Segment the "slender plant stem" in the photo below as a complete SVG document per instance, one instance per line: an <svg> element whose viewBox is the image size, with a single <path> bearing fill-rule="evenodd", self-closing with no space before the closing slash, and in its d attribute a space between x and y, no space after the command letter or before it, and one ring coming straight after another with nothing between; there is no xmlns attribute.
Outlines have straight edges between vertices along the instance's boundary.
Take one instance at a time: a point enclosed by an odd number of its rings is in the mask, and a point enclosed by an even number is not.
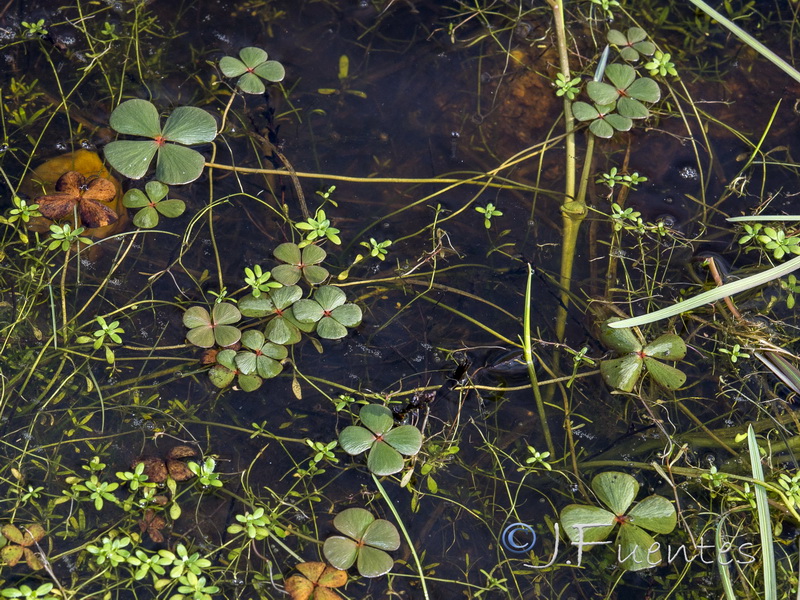
<svg viewBox="0 0 800 600"><path fill-rule="evenodd" d="M380 482L373 473L372 478L376 486L384 499L387 506L392 513L408 544L419 574L419 579L425 600L430 600L427 588L425 577L421 563L417 554L412 540L392 502Z"/></svg>

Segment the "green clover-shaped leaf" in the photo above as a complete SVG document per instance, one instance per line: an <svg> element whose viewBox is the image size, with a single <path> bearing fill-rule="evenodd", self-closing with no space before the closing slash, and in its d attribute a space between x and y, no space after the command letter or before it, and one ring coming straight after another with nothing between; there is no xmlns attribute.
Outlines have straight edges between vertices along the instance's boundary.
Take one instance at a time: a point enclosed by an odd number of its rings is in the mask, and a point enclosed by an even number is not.
<svg viewBox="0 0 800 600"><path fill-rule="evenodd" d="M283 368L281 362L289 355L285 346L275 344L267 341L263 333L255 330L248 330L243 332L241 340L244 349L236 354L236 366L241 373L248 375L256 374L265 379L272 378L280 374Z"/></svg>
<svg viewBox="0 0 800 600"><path fill-rule="evenodd" d="M346 453L354 456L369 450L367 461L368 469L373 473L380 476L390 475L401 471L404 465L403 455L412 456L419 452L422 442L422 436L418 429L410 424L394 428L394 417L388 408L378 405L365 405L359 414L363 426L348 426L339 434L339 443Z"/></svg>
<svg viewBox="0 0 800 600"><path fill-rule="evenodd" d="M239 329L230 325L241 320L241 313L233 304L227 303L214 304L211 315L202 307L191 307L183 314L183 323L189 330L186 337L190 343L203 348L210 348L216 344L223 347L232 345L239 341L241 334Z"/></svg>
<svg viewBox="0 0 800 600"><path fill-rule="evenodd" d="M266 88L263 81L276 82L283 80L285 73L284 67L277 61L268 59L268 53L258 47L245 47L239 53L239 59L225 55L220 61L219 66L224 75L228 77L239 77L237 85L241 91L251 94L263 94Z"/></svg>
<svg viewBox="0 0 800 600"><path fill-rule="evenodd" d="M240 370L237 364L238 355L236 351L230 349L226 349L219 352L216 357L217 363L209 372L209 377L213 385L219 388L224 388L231 384L235 377L240 389L247 392L255 391L261 386L263 381L261 377L254 373L245 373Z"/></svg>
<svg viewBox="0 0 800 600"><path fill-rule="evenodd" d="M351 508L340 512L334 519L334 527L346 536L333 536L327 539L323 546L323 553L330 564L339 569L347 569L355 563L360 574L369 578L381 576L389 572L393 565L393 561L386 551L396 550L400 545L399 533L393 524L383 519L377 519L367 510L360 508Z"/></svg>
<svg viewBox="0 0 800 600"><path fill-rule="evenodd" d="M326 280L329 276L329 272L319 265L327 256L326 251L320 247L312 244L306 246L301 250L297 244L288 242L279 245L275 250L274 255L277 259L287 264L279 265L273 268L271 272L274 279L285 286L290 286L296 284L302 276L313 286Z"/></svg>
<svg viewBox="0 0 800 600"><path fill-rule="evenodd" d="M615 131L627 131L631 129L632 125L631 119L614 112L614 103L604 105L600 104L591 105L581 101L573 103L572 108L575 118L580 121L591 121L589 129L595 136L603 138L611 138Z"/></svg>
<svg viewBox="0 0 800 600"><path fill-rule="evenodd" d="M210 114L196 107L177 107L168 117L162 130L158 111L151 102L139 99L132 99L122 103L111 113L110 126L119 133L146 137L151 139L144 141L120 140L107 144L104 151L107 159L112 166L123 175L132 179L140 179L147 172L153 157L157 155L155 178L164 183L171 185L190 183L199 177L205 164L203 156L198 152L185 146L211 142L217 135L216 122Z"/></svg>
<svg viewBox="0 0 800 600"><path fill-rule="evenodd" d="M609 43L618 47L621 57L628 62L635 62L639 60L641 54L649 56L655 52L656 48L653 43L646 40L647 35L645 31L638 27L630 27L624 35L621 31L613 29L609 30L607 37Z"/></svg>
<svg viewBox="0 0 800 600"><path fill-rule="evenodd" d="M648 117L650 113L642 102L654 103L661 98L660 88L654 80L646 77L637 78L635 70L630 65L622 64L613 64L606 67L605 74L612 84L595 81L587 83L587 92L596 105L604 106L616 104L616 110L620 116L630 119L642 119Z"/></svg>
<svg viewBox="0 0 800 600"><path fill-rule="evenodd" d="M169 188L159 181L149 181L145 187L145 191L133 188L126 193L123 199L123 205L129 208L140 208L133 220L134 225L144 229L156 227L159 221L159 214L169 218L179 217L185 210L185 204L182 200L174 199L165 199Z"/></svg>
<svg viewBox="0 0 800 600"><path fill-rule="evenodd" d="M360 324L362 319L362 311L356 304L346 303L346 295L339 287L327 285L321 287L316 290L312 299L298 300L293 307L294 317L301 323L316 323L317 334L323 339L339 339L347 335L347 327L354 327Z"/></svg>

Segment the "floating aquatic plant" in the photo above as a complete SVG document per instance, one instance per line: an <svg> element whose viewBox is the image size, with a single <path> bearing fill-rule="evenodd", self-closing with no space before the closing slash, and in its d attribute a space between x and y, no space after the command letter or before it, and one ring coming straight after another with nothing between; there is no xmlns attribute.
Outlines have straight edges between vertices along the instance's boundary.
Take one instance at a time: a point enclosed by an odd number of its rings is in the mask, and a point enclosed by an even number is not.
<svg viewBox="0 0 800 600"><path fill-rule="evenodd" d="M286 590L293 600L341 600L341 596L332 589L345 585L348 579L346 571L334 568L322 562L306 562L295 566L302 575L294 575L288 578L285 585Z"/></svg>
<svg viewBox="0 0 800 600"><path fill-rule="evenodd" d="M670 390L678 389L685 383L686 375L677 368L664 364L661 360L677 361L683 359L686 353L686 345L680 337L674 334L664 334L649 344L643 345L630 329L613 329L608 324L620 319L615 318L604 323L601 329L601 340L610 348L625 355L617 358L602 361L600 367L601 373L607 384L613 388L628 392L632 391L644 368L656 383Z"/></svg>
<svg viewBox="0 0 800 600"><path fill-rule="evenodd" d="M247 47L240 50L238 59L230 56L223 57L220 61L219 66L224 75L228 77L239 77L236 85L243 92L251 94L262 94L266 90L264 80L271 82L281 82L285 76L285 68L277 61L268 59L268 53L259 47Z"/></svg>
<svg viewBox="0 0 800 600"><path fill-rule="evenodd" d="M609 30L607 36L608 42L618 47L620 55L624 60L631 62L639 61L640 53L650 57L656 50L655 44L646 40L647 34L644 30L638 27L631 27L624 33L618 30L614 29Z"/></svg>
<svg viewBox="0 0 800 600"><path fill-rule="evenodd" d="M347 335L347 327L355 327L361 323L362 317L362 311L358 306L352 303L346 303L346 295L340 288L333 286L322 286L315 291L312 299L298 300L293 307L294 317L301 323L316 323L316 331L319 337L326 339L339 339Z"/></svg>
<svg viewBox="0 0 800 600"><path fill-rule="evenodd" d="M647 531L658 533L670 533L678 522L675 507L667 498L656 495L649 496L629 509L639 491L639 483L631 476L621 472L603 472L594 477L591 486L598 498L610 511L600 507L570 504L561 511L561 523L565 533L573 543L589 544L606 540L616 526L620 525L615 544L615 554L621 559L621 564L626 570L637 571L658 565L663 560L658 545Z"/></svg>
<svg viewBox="0 0 800 600"><path fill-rule="evenodd" d="M279 265L273 268L271 272L274 279L283 285L290 286L296 284L300 279L302 275L308 283L315 285L325 281L329 276L329 272L318 264L326 258L327 254L325 250L316 245L308 245L301 249L296 243L282 243L274 251L275 258L287 264Z"/></svg>
<svg viewBox="0 0 800 600"><path fill-rule="evenodd" d="M346 453L354 456L368 451L367 464L369 470L377 476L391 475L402 470L404 463L403 455L412 456L419 452L422 442L422 436L419 430L411 425L394 426L395 421L391 410L381 405L372 404L363 406L359 414L363 426L348 426L339 434L339 443Z"/></svg>
<svg viewBox="0 0 800 600"><path fill-rule="evenodd" d="M241 337L241 330L231 325L241 320L241 313L233 304L222 302L214 305L211 314L203 307L191 307L183 314L183 324L190 329L186 337L190 343L203 348L210 348L216 344L224 347L232 345L239 341Z"/></svg>
<svg viewBox="0 0 800 600"><path fill-rule="evenodd" d="M169 190L168 186L158 181L150 181L145 186L145 191L134 188L130 189L123 198L123 205L129 208L140 208L133 220L134 225L144 229L156 227L159 221L159 215L170 218L178 217L184 212L186 207L184 201L177 199L165 199Z"/></svg>
<svg viewBox="0 0 800 600"><path fill-rule="evenodd" d="M31 547L37 544L45 535L45 529L40 524L33 524L20 528L12 524L7 524L0 528L0 533L8 543L0 549L0 557L8 566L12 567L19 563L23 556L28 567L35 571L43 568L43 564Z"/></svg>
<svg viewBox="0 0 800 600"><path fill-rule="evenodd" d="M339 569L345 570L356 564L358 571L363 577L374 578L388 573L393 565L393 559L386 553L400 548L400 539L397 530L393 524L383 519L377 519L367 510L360 508L349 508L337 514L333 522L334 527L345 536L330 536L323 545L323 553L330 564Z"/></svg>
<svg viewBox="0 0 800 600"><path fill-rule="evenodd" d="M257 374L261 378L267 379L277 376L283 369L281 361L288 357L288 351L285 346L280 345L267 341L263 333L256 330L248 330L242 333L241 343L244 349L238 352L235 359L236 365L240 372L247 375Z"/></svg>
<svg viewBox="0 0 800 600"><path fill-rule="evenodd" d="M111 114L110 126L119 133L151 138L147 140L121 140L110 142L104 149L105 157L112 166L123 175L132 179L140 179L145 175L155 155L157 157L155 176L157 180L169 185L185 184L195 180L201 175L205 162L202 154L186 146L212 142L217 135L215 119L207 112L197 107L179 107L173 110L162 128L158 111L150 101L134 99L121 103Z"/></svg>

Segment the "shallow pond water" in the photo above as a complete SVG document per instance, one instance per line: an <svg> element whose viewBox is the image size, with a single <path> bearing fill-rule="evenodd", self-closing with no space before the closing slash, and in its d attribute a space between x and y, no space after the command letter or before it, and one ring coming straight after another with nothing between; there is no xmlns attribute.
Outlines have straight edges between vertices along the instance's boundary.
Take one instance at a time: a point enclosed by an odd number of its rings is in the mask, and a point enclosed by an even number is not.
<svg viewBox="0 0 800 600"><path fill-rule="evenodd" d="M711 537L721 512L740 512L748 496L723 504L709 468L748 475L747 452L734 436L750 421L776 445L774 481L796 447L787 390L754 355L781 346L792 359L796 319L787 304L793 288L776 283L737 298L746 320L733 320L721 305L642 330L647 342L675 330L687 343L686 384L665 390L646 375L630 394L613 391L597 370L613 347L600 341L599 322L612 315L640 314L714 285L704 262L712 255L726 277L742 277L770 259L766 251L743 252L729 215L798 212L794 194L798 84L734 42L719 25L674 3L657 3L632 16L672 53L681 78L656 76L664 99L633 130L596 143L563 340L557 339L564 183L563 100L553 92L558 59L550 10L529 2L335 1L248 0L241 2L8 3L0 13L4 145L0 165L10 196L24 193L32 166L80 148L100 154L117 135L108 125L113 108L129 98L149 99L163 116L180 106L200 107L226 126L212 146L197 146L208 165L196 181L169 190L187 209L148 232L132 226L133 208L110 235L75 254L35 243L47 234L5 225L3 260L2 508L14 523L45 523L49 571L0 566L0 586L55 584L65 597L279 598L297 562L324 560L322 542L336 532L332 518L347 508L363 507L401 527L390 574L359 578L356 566L342 594L349 598L510 598L714 596L722 589L718 572L705 563L667 559L657 568L624 573L611 557L588 552L581 565L557 521L566 504L592 502L592 476L605 469L635 474L644 495L660 494L678 508L681 522L661 539L675 547ZM309 336L289 347L281 374L248 393L241 381L218 390L206 372L223 364L221 355L186 344L185 309L245 298L245 268L273 268L276 245L302 240L301 224L321 206L342 242L324 241L324 268L364 316L341 340ZM368 403L385 404L422 432L426 442L397 475L376 479L362 460L330 445ZM213 461L223 485L173 478L146 501L130 482L141 458L169 466L170 451L187 444ZM219 59L255 45L285 66L286 77L262 94L240 94L219 69ZM575 72L589 81L607 28L624 26L598 19L599 3L584 2L569 14ZM781 31L790 30L794 14L773 2L740 9L782 56ZM792 519L784 518L778 567L793 574ZM521 352L530 263L530 330L535 356L529 369ZM648 177L637 186L602 183L611 168ZM180 556L179 546L208 560L189 576ZM122 327L121 342L97 332L99 316ZM757 526L741 517L739 542L758 544ZM142 570L142 560L160 556L166 569ZM250 530L240 525L261 508L267 516ZM391 240L384 261L369 255L378 243ZM155 515L164 518L164 535L152 534ZM124 191L144 182L120 177ZM262 322L244 319L242 329L259 329ZM531 379L549 382L533 395Z"/></svg>

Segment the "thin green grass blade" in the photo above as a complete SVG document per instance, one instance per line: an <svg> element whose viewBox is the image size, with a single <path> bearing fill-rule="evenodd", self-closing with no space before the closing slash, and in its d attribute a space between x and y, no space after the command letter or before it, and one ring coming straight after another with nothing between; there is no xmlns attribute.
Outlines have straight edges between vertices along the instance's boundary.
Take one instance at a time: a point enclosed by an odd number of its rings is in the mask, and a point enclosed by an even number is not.
<svg viewBox="0 0 800 600"><path fill-rule="evenodd" d="M757 352L753 352L754 356L764 364L777 377L788 387L796 393L800 394L800 370L785 359L780 354L773 352L767 352L763 353Z"/></svg>
<svg viewBox="0 0 800 600"><path fill-rule="evenodd" d="M715 536L715 545L718 558L717 563L726 600L738 600L733 587L730 572L727 563L728 561L726 555L720 551L724 546L722 535L724 525L727 519L727 513L722 515L717 524Z"/></svg>
<svg viewBox="0 0 800 600"><path fill-rule="evenodd" d="M640 326L681 314L699 307L762 285L791 273L800 267L800 255L782 264L746 278L728 283L660 310L642 316L611 322L607 325L612 328L620 328Z"/></svg>
<svg viewBox="0 0 800 600"><path fill-rule="evenodd" d="M731 223L742 222L793 222L800 221L800 215L766 215L761 214L757 215L734 217L726 219L726 221Z"/></svg>
<svg viewBox="0 0 800 600"><path fill-rule="evenodd" d="M772 529L766 490L762 485L755 485L754 492L756 502L762 550L762 561L764 580L764 600L777 600L777 590L776 569L772 533ZM764 482L764 477L760 455L753 427L749 424L747 435L752 475L757 482Z"/></svg>
<svg viewBox="0 0 800 600"><path fill-rule="evenodd" d="M800 83L800 73L793 67L756 39L718 12L712 8L702 0L689 0L696 6L705 13L728 29L741 40L794 79Z"/></svg>
<svg viewBox="0 0 800 600"><path fill-rule="evenodd" d="M530 310L532 299L531 287L532 283L533 271L529 263L525 299L525 304L522 343L523 347L523 351L532 388L547 447L552 457L556 457L555 448L552 440L547 421L544 402L540 390L533 357L531 341L531 325Z"/></svg>

